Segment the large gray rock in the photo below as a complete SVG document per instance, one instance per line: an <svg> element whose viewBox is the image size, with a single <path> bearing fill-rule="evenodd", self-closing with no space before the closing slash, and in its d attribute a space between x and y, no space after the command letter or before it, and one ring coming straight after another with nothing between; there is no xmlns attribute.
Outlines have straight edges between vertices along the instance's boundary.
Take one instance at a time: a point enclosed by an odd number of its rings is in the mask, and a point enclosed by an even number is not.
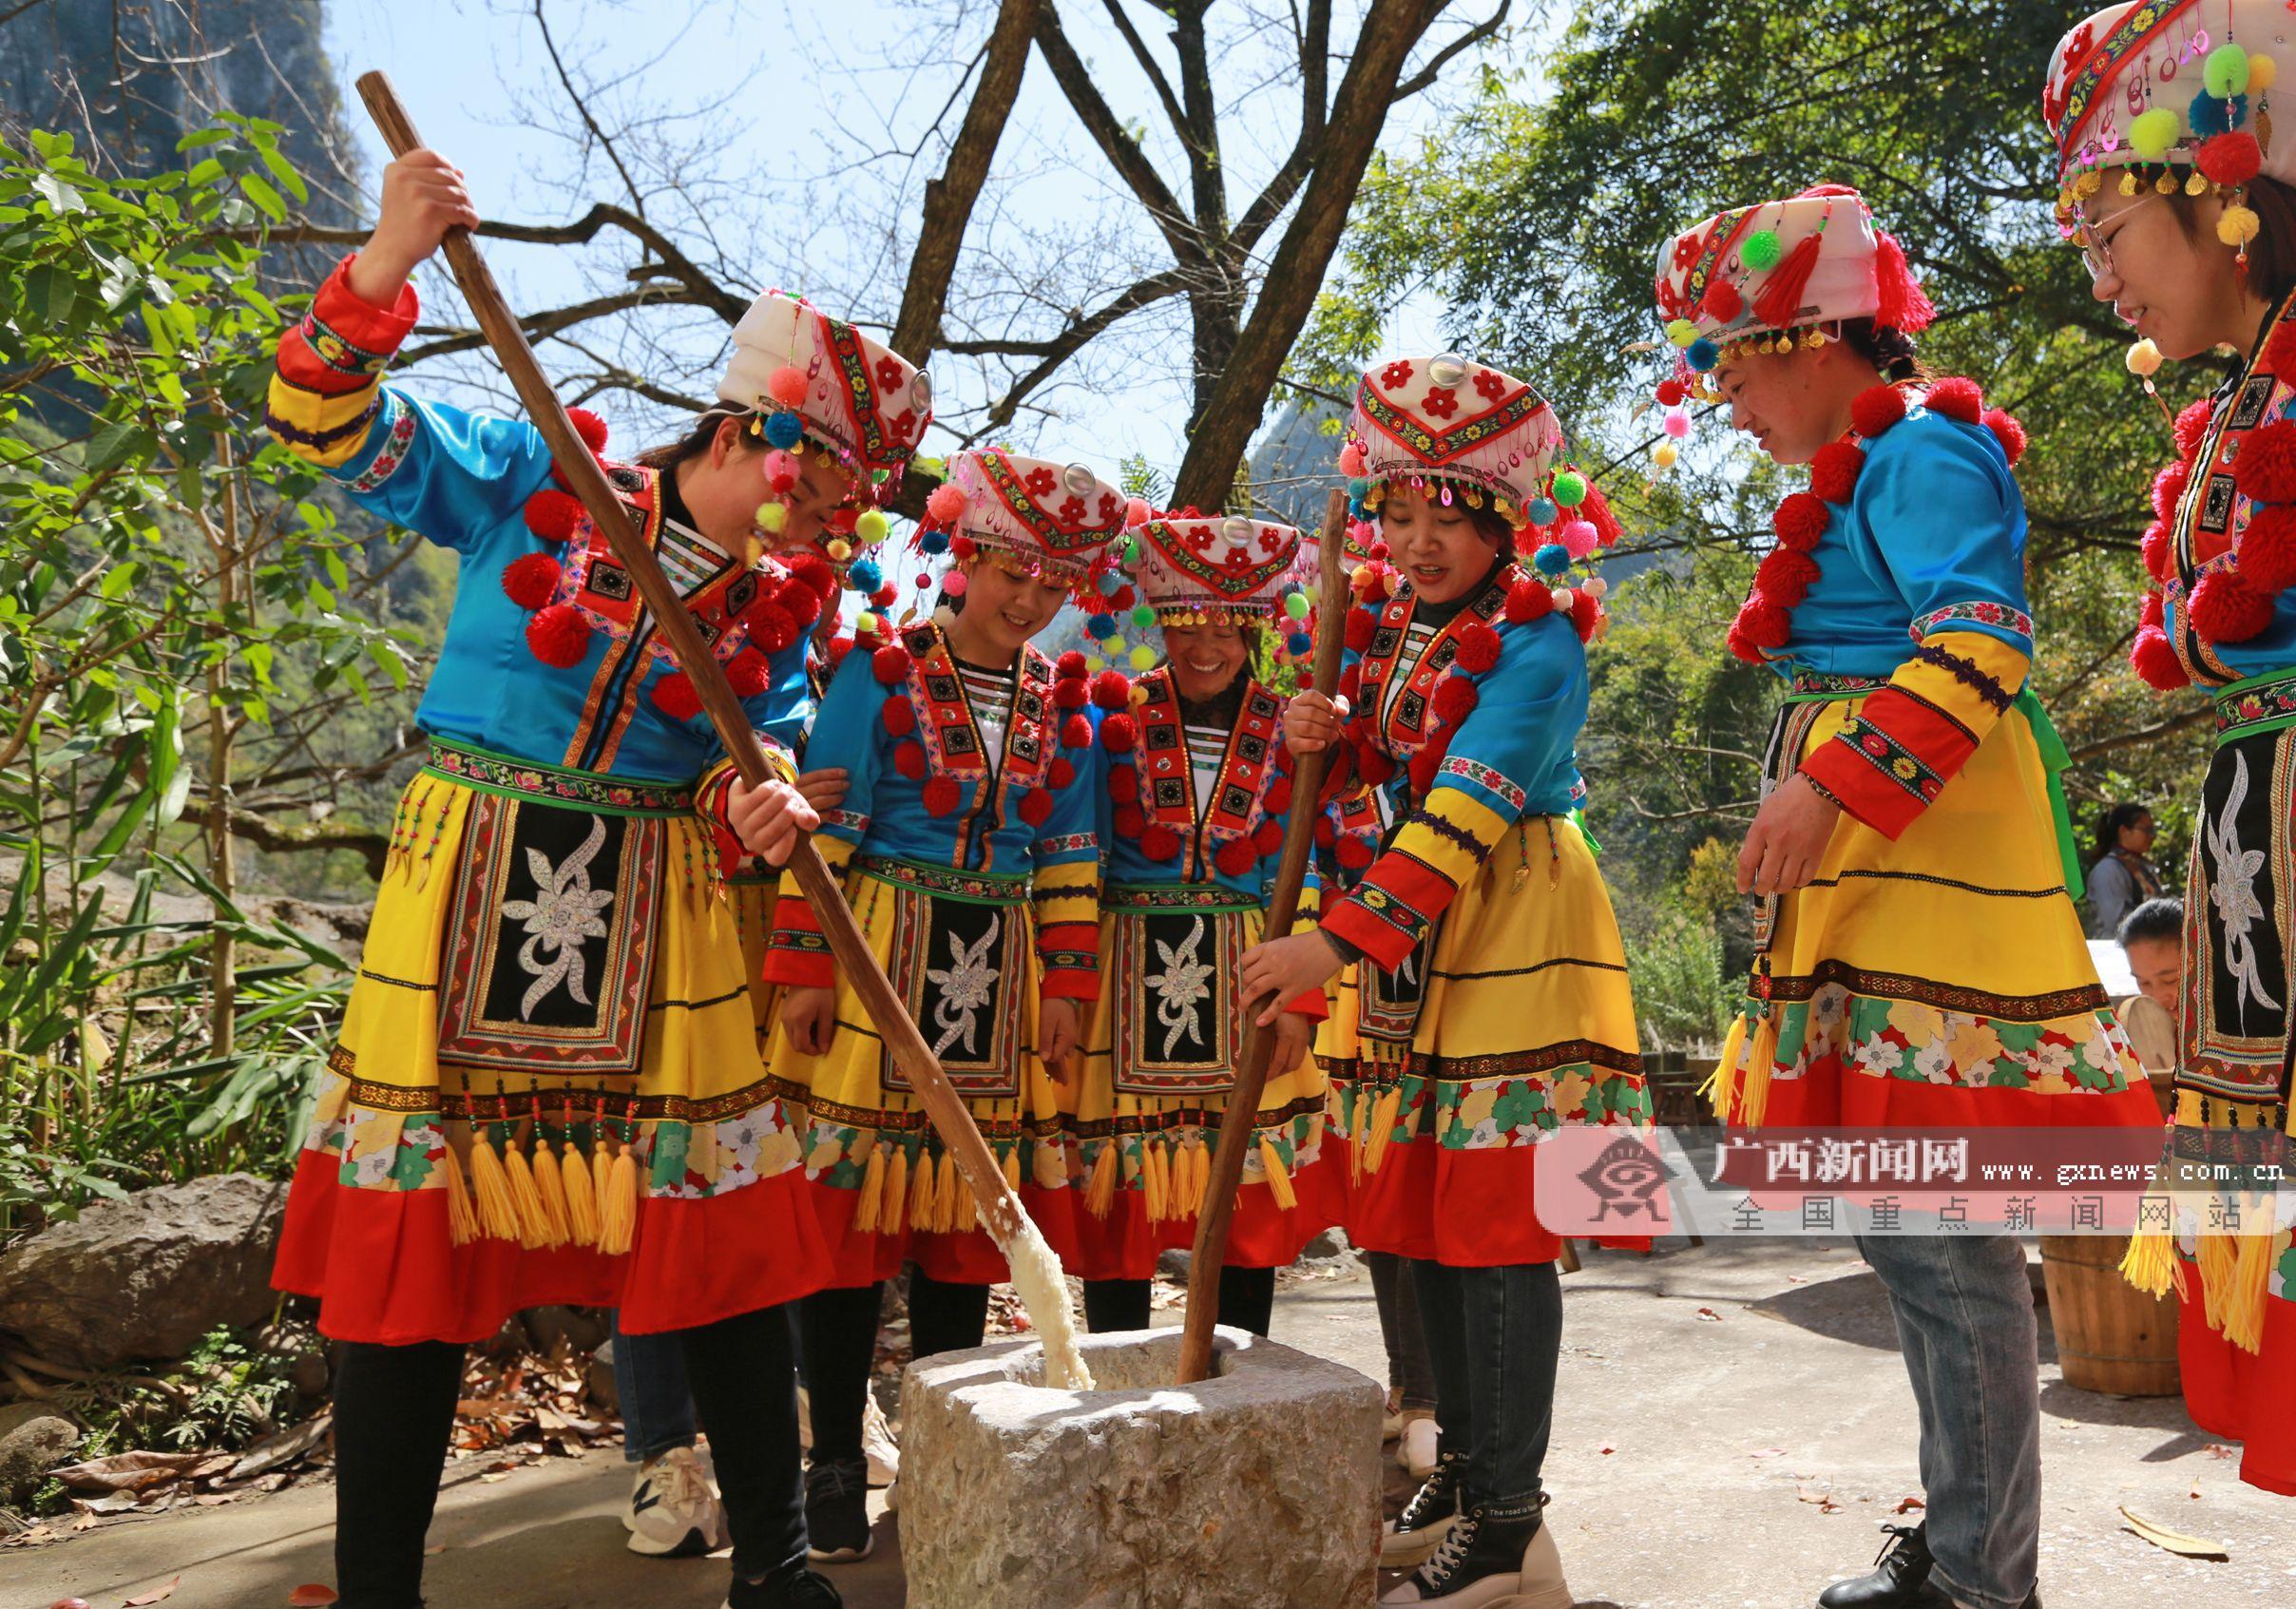
<svg viewBox="0 0 2296 1609"><path fill-rule="evenodd" d="M230 1174L145 1189L121 1201L93 1202L75 1220L48 1227L0 1255L0 1328L19 1334L33 1351L51 1361L91 1369L110 1369L135 1359L180 1357L217 1325L247 1326L267 1317L277 1302L269 1281L286 1187L247 1174Z"/></svg>
<svg viewBox="0 0 2296 1609"><path fill-rule="evenodd" d="M0 1506L20 1506L29 1501L50 1469L59 1465L80 1440L79 1427L45 1403L26 1402L0 1407Z"/></svg>
<svg viewBox="0 0 2296 1609"><path fill-rule="evenodd" d="M1185 1389L1173 1386L1180 1333L1173 1330L1087 1336L1080 1342L1098 1389L1082 1393L1043 1388L1040 1347L1027 1341L929 1358L905 1374L900 1525L909 1609L1358 1609L1373 1602L1379 1526L1381 1388L1354 1370L1236 1331L1221 1330L1215 1378Z"/></svg>

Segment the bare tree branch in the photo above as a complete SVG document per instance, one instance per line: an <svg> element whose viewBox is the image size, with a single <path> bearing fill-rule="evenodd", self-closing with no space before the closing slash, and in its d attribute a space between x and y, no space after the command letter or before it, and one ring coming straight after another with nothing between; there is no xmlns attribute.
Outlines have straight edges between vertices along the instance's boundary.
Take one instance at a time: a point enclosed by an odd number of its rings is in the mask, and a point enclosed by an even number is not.
<svg viewBox="0 0 2296 1609"><path fill-rule="evenodd" d="M1038 0L1035 38L1039 50L1087 132L1139 200L1174 255L1180 261L1205 265L1202 246L1180 204L1108 105L1063 30L1054 0Z"/></svg>

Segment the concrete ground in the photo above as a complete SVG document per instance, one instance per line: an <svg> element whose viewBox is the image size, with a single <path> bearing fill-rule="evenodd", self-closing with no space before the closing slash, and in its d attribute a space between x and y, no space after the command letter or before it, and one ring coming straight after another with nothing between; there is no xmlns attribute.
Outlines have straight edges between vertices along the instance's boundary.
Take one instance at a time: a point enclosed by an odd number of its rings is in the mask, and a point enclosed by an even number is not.
<svg viewBox="0 0 2296 1609"><path fill-rule="evenodd" d="M1809 1239L1667 1247L1652 1257L1591 1251L1581 1272L1565 1276L1567 1329L1548 1481L1551 1522L1583 1609L1804 1609L1829 1580L1865 1570L1881 1542L1875 1526L1916 1492L1914 1412L1881 1289L1851 1248ZM2044 1594L2052 1609L2234 1609L2296 1598L2296 1503L2238 1484L2235 1465L2187 1421L2176 1399L2108 1400L2064 1386L2043 1326ZM619 1458L600 1450L580 1461L553 1461L491 1483L464 1477L442 1494L426 1586L435 1609L712 1609L722 1600L726 1567L719 1561L647 1561L626 1552L616 1516L628 1481ZM117 1524L36 1550L0 1551L0 1609L42 1609L67 1595L113 1609L180 1578L169 1609L284 1604L295 1584L329 1580L333 1487L316 1482L234 1504ZM1368 1277L1350 1266L1343 1278L1288 1279L1279 1288L1275 1338L1385 1377ZM903 1601L894 1522L883 1518L871 1560L832 1572L851 1609L896 1609ZM2127 1530L2119 1507L2224 1545L2225 1562L2176 1558Z"/></svg>

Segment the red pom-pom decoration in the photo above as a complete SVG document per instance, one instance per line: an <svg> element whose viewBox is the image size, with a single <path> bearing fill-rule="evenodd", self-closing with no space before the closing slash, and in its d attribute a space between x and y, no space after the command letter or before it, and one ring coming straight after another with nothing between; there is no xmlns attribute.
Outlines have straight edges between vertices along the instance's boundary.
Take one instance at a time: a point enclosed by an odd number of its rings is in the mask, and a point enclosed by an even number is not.
<svg viewBox="0 0 2296 1609"><path fill-rule="evenodd" d="M1378 618L1372 610L1356 609L1349 611L1345 620L1344 642L1347 649L1360 654L1368 651L1377 627Z"/></svg>
<svg viewBox="0 0 2296 1609"><path fill-rule="evenodd" d="M1793 492L1782 500L1773 513L1773 527L1782 547L1799 553L1806 553L1816 547L1824 537L1831 519L1828 502L1813 491Z"/></svg>
<svg viewBox="0 0 2296 1609"><path fill-rule="evenodd" d="M1137 799L1139 785L1137 769L1130 765L1110 766L1107 773L1106 785L1109 797L1119 805Z"/></svg>
<svg viewBox="0 0 2296 1609"><path fill-rule="evenodd" d="M1073 762L1062 756L1056 757L1048 767L1046 776L1048 785L1055 789L1064 789L1074 781L1077 772Z"/></svg>
<svg viewBox="0 0 2296 1609"><path fill-rule="evenodd" d="M542 608L527 624L526 635L529 650L538 661L557 668L568 668L580 662L586 653L592 630L586 618L571 604L560 603Z"/></svg>
<svg viewBox="0 0 2296 1609"><path fill-rule="evenodd" d="M891 643L875 651L871 658L872 674L879 682L889 686L906 680L911 667L910 656L906 648L898 643Z"/></svg>
<svg viewBox="0 0 2296 1609"><path fill-rule="evenodd" d="M1594 632L1602 618L1601 603L1598 598L1582 590L1575 592L1571 611L1572 622L1581 642L1591 641Z"/></svg>
<svg viewBox="0 0 2296 1609"><path fill-rule="evenodd" d="M1790 632L1790 622L1787 609L1772 601L1759 598L1751 602L1740 612L1739 624L1747 640L1757 648L1780 648L1785 646Z"/></svg>
<svg viewBox="0 0 2296 1609"><path fill-rule="evenodd" d="M587 449L594 454L602 453L610 435L604 420L594 412L584 408L575 407L566 410L567 418Z"/></svg>
<svg viewBox="0 0 2296 1609"><path fill-rule="evenodd" d="M1316 818L1313 833L1314 841L1317 847L1323 849L1331 849L1336 839L1336 833L1329 816L1319 814Z"/></svg>
<svg viewBox="0 0 2296 1609"><path fill-rule="evenodd" d="M1132 751L1137 740L1136 723L1128 713L1119 712L1108 716L1101 722L1099 731L1102 745L1110 754L1125 754Z"/></svg>
<svg viewBox="0 0 2296 1609"><path fill-rule="evenodd" d="M2176 507L2190 483L2191 465L2181 460L2165 468L2155 476L2152 489L2152 505L2156 517L2163 521L2172 520Z"/></svg>
<svg viewBox="0 0 2296 1609"><path fill-rule="evenodd" d="M2296 421L2279 418L2248 432L2242 444L2235 472L2239 491L2254 500L2270 503L2296 501Z"/></svg>
<svg viewBox="0 0 2296 1609"><path fill-rule="evenodd" d="M1144 814L1137 803L1126 802L1116 805L1111 814L1111 824L1116 833L1128 840L1137 842L1145 831L1147 824Z"/></svg>
<svg viewBox="0 0 2296 1609"><path fill-rule="evenodd" d="M1869 439L1883 434L1904 417L1906 407L1904 394L1893 386L1878 385L1862 392L1853 400L1851 410L1853 428L1858 435Z"/></svg>
<svg viewBox="0 0 2296 1609"><path fill-rule="evenodd" d="M683 673L672 672L660 679L651 690L651 699L657 708L676 721L690 719L699 713L700 705L698 697L691 681Z"/></svg>
<svg viewBox="0 0 2296 1609"><path fill-rule="evenodd" d="M1670 408L1678 406L1686 400L1688 393L1686 386L1678 378L1669 378L1659 383L1655 390L1655 399L1660 406Z"/></svg>
<svg viewBox="0 0 2296 1609"><path fill-rule="evenodd" d="M796 642L801 632L798 622L776 603L767 604L756 611L749 620L750 636L753 642L768 655L779 653Z"/></svg>
<svg viewBox="0 0 2296 1609"><path fill-rule="evenodd" d="M1553 611L1552 589L1538 581L1526 578L1511 584L1504 606L1504 618L1511 623L1524 623L1540 618Z"/></svg>
<svg viewBox="0 0 2296 1609"><path fill-rule="evenodd" d="M881 708L881 720L888 733L896 737L906 737L915 730L917 721L913 707L906 697L896 696L886 699Z"/></svg>
<svg viewBox="0 0 2296 1609"><path fill-rule="evenodd" d="M1373 858L1372 847L1358 836L1351 835L1338 840L1336 847L1336 858L1343 868L1357 870L1369 866Z"/></svg>
<svg viewBox="0 0 2296 1609"><path fill-rule="evenodd" d="M2147 684L2160 691L2173 691L2189 684L2190 679L2164 631L2156 626L2138 631L2130 655L2132 668Z"/></svg>
<svg viewBox="0 0 2296 1609"><path fill-rule="evenodd" d="M1864 464L1865 453L1851 443L1836 442L1820 449L1812 459L1810 491L1824 502L1837 504L1849 503Z"/></svg>
<svg viewBox="0 0 2296 1609"><path fill-rule="evenodd" d="M2210 642L2241 642L2256 636L2269 626L2274 613L2275 596L2255 586L2234 567L2213 572L2203 577L2191 593L2190 611L2194 629Z"/></svg>
<svg viewBox="0 0 2296 1609"><path fill-rule="evenodd" d="M2275 505L2255 507L2236 547L2238 569L2245 580L2266 592L2277 594L2296 582L2296 507Z"/></svg>
<svg viewBox="0 0 2296 1609"><path fill-rule="evenodd" d="M824 598L837 590L837 578L833 567L823 556L806 551L789 562L789 569L792 576Z"/></svg>
<svg viewBox="0 0 2296 1609"><path fill-rule="evenodd" d="M584 512L580 500L567 492L545 487L527 497L522 510L526 527L540 539L551 542L563 542L568 539L580 524Z"/></svg>
<svg viewBox="0 0 2296 1609"><path fill-rule="evenodd" d="M2259 367L2276 377L2296 381L2296 323L2285 322L2277 325L2264 345ZM2206 409L2205 402L2193 406Z"/></svg>
<svg viewBox="0 0 2296 1609"><path fill-rule="evenodd" d="M501 572L501 583L506 595L522 610L538 610L550 602L561 581L562 568L557 561L544 554L526 554L510 562Z"/></svg>
<svg viewBox="0 0 2296 1609"><path fill-rule="evenodd" d="M2244 130L2216 134L2204 141L2195 154L2194 164L2207 179L2216 184L2228 187L2244 185L2256 177L2261 168L2262 151L2254 133Z"/></svg>
<svg viewBox="0 0 2296 1609"><path fill-rule="evenodd" d="M1257 862L1252 845L1243 839L1234 839L1222 845L1214 856L1215 864L1219 872L1230 876L1241 876L1251 872Z"/></svg>
<svg viewBox="0 0 2296 1609"><path fill-rule="evenodd" d="M1766 556L1758 566L1755 586L1761 596L1787 609L1798 606L1820 573L1820 566L1807 553L1781 546Z"/></svg>
<svg viewBox="0 0 2296 1609"><path fill-rule="evenodd" d="M1060 736L1062 744L1071 748L1088 746L1093 740L1093 730L1090 722L1082 714L1071 714L1062 724Z"/></svg>
<svg viewBox="0 0 2296 1609"><path fill-rule="evenodd" d="M1981 424L1996 436L2009 464L2013 468L2020 461L2028 445L2028 435L2020 422L2003 408L1988 408L1981 416Z"/></svg>
<svg viewBox="0 0 2296 1609"><path fill-rule="evenodd" d="M1079 710L1086 705L1090 697L1090 689L1082 680L1061 679L1056 680L1052 690L1053 701L1056 707L1065 710Z"/></svg>
<svg viewBox="0 0 2296 1609"><path fill-rule="evenodd" d="M1063 652L1055 660L1054 670L1056 677L1064 680L1081 680L1088 676L1087 660L1081 651L1072 649Z"/></svg>
<svg viewBox="0 0 2296 1609"><path fill-rule="evenodd" d="M1139 835L1139 846L1144 856L1152 861L1160 862L1176 859L1180 853L1183 847L1181 836L1172 828L1159 823L1146 827Z"/></svg>
<svg viewBox="0 0 2296 1609"><path fill-rule="evenodd" d="M1924 404L1929 410L1964 423L1976 424L1983 412L1982 392L1974 381L1964 377L1955 376L1938 380L1928 391Z"/></svg>
<svg viewBox="0 0 2296 1609"><path fill-rule="evenodd" d="M1273 820L1263 819L1253 834L1252 842L1254 852L1260 855L1272 855L1281 850L1285 833L1281 826Z"/></svg>
<svg viewBox="0 0 2296 1609"><path fill-rule="evenodd" d="M775 592L773 605L787 613L799 629L811 627L818 619L823 606L820 595L801 581L793 578Z"/></svg>
<svg viewBox="0 0 2296 1609"><path fill-rule="evenodd" d="M1499 635L1486 624L1476 621L1464 627L1458 639L1457 664L1471 676L1487 672L1498 663L1501 648Z"/></svg>
<svg viewBox="0 0 2296 1609"><path fill-rule="evenodd" d="M1047 788L1038 787L1027 790L1020 801L1019 814L1024 822L1032 827L1040 827L1049 818L1053 806L1053 795Z"/></svg>
<svg viewBox="0 0 2296 1609"><path fill-rule="evenodd" d="M1288 776L1279 775L1268 787L1264 798L1264 808L1270 815L1280 815L1289 810L1293 795L1293 784Z"/></svg>
<svg viewBox="0 0 2296 1609"><path fill-rule="evenodd" d="M1727 324L1735 319L1744 308L1744 297L1737 286L1727 279L1718 278L1710 283L1700 303L1700 311L1704 316L1718 323Z"/></svg>
<svg viewBox="0 0 2296 1609"><path fill-rule="evenodd" d="M724 665L727 679L737 696L745 699L762 694L769 682L770 667L766 657L753 648L745 648L732 657Z"/></svg>
<svg viewBox="0 0 2296 1609"><path fill-rule="evenodd" d="M927 780L922 791L922 803L929 815L938 817L948 814L957 809L961 801L961 790L955 778L947 775L937 775Z"/></svg>
<svg viewBox="0 0 2296 1609"><path fill-rule="evenodd" d="M1368 743L1360 743L1354 747L1355 763L1358 774L1368 786L1379 787L1393 776L1395 769L1394 760L1385 750Z"/></svg>
<svg viewBox="0 0 2296 1609"><path fill-rule="evenodd" d="M2172 528L2166 520L2155 519L2147 528L2140 540L2140 553L2147 571L2158 583L2169 579L2172 566Z"/></svg>
<svg viewBox="0 0 2296 1609"><path fill-rule="evenodd" d="M2196 453L2208 428L2210 414L2210 399L2203 397L2189 405L2177 414L2172 429L2172 436L2180 457L2190 461Z"/></svg>
<svg viewBox="0 0 2296 1609"><path fill-rule="evenodd" d="M1464 678L1447 676L1436 689L1433 703L1434 715L1447 726L1455 726L1473 711L1480 699L1475 684Z"/></svg>
<svg viewBox="0 0 2296 1609"><path fill-rule="evenodd" d="M928 771L928 757L921 742L910 739L896 744L893 755L895 769L899 775L909 780L922 780Z"/></svg>
<svg viewBox="0 0 2296 1609"><path fill-rule="evenodd" d="M1120 671L1107 670L1099 674L1092 682L1092 701L1104 711L1120 712L1128 707L1130 696L1130 683Z"/></svg>
<svg viewBox="0 0 2296 1609"><path fill-rule="evenodd" d="M1734 623L1726 635L1726 646L1734 657L1747 663L1759 665L1767 662L1765 657L1757 645L1747 637L1742 626Z"/></svg>
<svg viewBox="0 0 2296 1609"><path fill-rule="evenodd" d="M2140 628L2163 629L2165 618L2163 598L2159 590L2155 588L2146 593L2140 605L2139 618Z"/></svg>
<svg viewBox="0 0 2296 1609"><path fill-rule="evenodd" d="M768 396L784 408L794 409L806 399L807 380L805 373L794 366L785 364L777 367L769 374L766 387Z"/></svg>

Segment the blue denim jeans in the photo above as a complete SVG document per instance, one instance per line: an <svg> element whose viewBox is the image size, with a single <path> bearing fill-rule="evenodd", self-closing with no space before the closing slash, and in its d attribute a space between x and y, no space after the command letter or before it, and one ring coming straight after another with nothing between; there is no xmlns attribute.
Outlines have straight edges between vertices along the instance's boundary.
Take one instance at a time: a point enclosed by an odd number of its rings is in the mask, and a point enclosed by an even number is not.
<svg viewBox="0 0 2296 1609"><path fill-rule="evenodd" d="M1861 1235L1858 1248L1887 1289L1919 1412L1919 1465L1934 1584L1957 1600L1977 1609L2020 1609L2037 1584L2040 1491L2037 1323L2023 1247L2011 1235Z"/></svg>
<svg viewBox="0 0 2296 1609"><path fill-rule="evenodd" d="M624 1461L637 1464L657 1458L676 1447L696 1445L697 1422L680 1334L676 1331L633 1335L622 1331L617 1312L612 1333L613 1364L624 1434Z"/></svg>
<svg viewBox="0 0 2296 1609"><path fill-rule="evenodd" d="M1464 1452L1464 1503L1501 1522L1535 1518L1540 1512L1542 1463L1548 1447L1562 1325L1559 1271L1554 1263L1486 1267L1452 1267L1415 1259L1410 1266L1434 1387L1441 1447Z"/></svg>

